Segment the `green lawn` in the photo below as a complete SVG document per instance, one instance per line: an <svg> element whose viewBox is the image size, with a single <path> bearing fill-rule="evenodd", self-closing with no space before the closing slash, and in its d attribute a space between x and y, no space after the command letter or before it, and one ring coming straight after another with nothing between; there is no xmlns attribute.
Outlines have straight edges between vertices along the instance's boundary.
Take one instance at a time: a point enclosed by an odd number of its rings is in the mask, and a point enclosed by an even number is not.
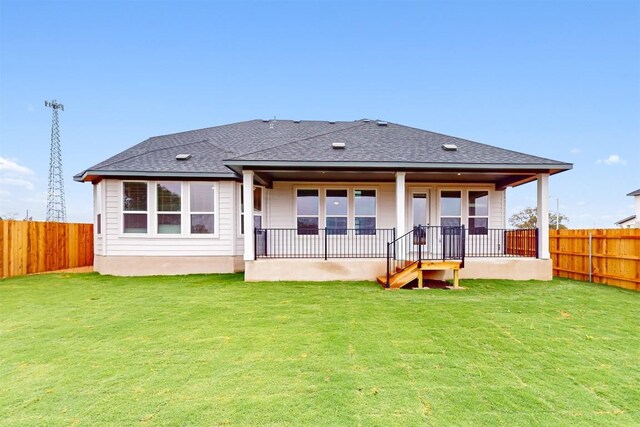
<svg viewBox="0 0 640 427"><path fill-rule="evenodd" d="M640 293L565 280L551 282L463 281L464 291L386 291L370 282L334 283L243 283L241 275L128 278L103 277L95 274L62 275L56 274L0 280L0 425L114 425L470 425L640 425Z"/></svg>

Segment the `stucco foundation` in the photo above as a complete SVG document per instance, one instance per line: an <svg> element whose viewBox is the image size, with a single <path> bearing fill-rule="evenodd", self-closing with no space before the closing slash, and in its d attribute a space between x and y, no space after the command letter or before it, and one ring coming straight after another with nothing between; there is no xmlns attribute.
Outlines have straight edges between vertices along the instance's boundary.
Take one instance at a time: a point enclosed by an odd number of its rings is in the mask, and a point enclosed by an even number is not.
<svg viewBox="0 0 640 427"><path fill-rule="evenodd" d="M386 259L356 258L352 259L333 259L329 260L315 259L268 259L245 262L245 281L348 281L375 280L377 276L386 275Z"/></svg>
<svg viewBox="0 0 640 427"><path fill-rule="evenodd" d="M338 259L325 261L317 259L265 259L245 262L245 281L336 281L375 280L378 276L386 275L386 259ZM519 280L541 280L546 281L552 279L552 261L530 258L466 258L464 268L460 270L460 279L496 279ZM440 279L452 279L452 272L434 271L425 273L425 278Z"/></svg>
<svg viewBox="0 0 640 427"><path fill-rule="evenodd" d="M95 255L94 260L94 271L104 274L119 276L177 275L220 273L232 273L244 270L244 264L241 256L225 256L213 257L191 256L176 257L168 256L103 256Z"/></svg>

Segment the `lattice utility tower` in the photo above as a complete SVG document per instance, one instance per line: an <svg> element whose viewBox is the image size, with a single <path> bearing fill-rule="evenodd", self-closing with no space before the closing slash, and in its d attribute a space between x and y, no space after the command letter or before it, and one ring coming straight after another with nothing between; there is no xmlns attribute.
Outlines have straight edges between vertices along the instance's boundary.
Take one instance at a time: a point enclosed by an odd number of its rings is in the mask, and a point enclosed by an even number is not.
<svg viewBox="0 0 640 427"><path fill-rule="evenodd" d="M66 222L66 213L63 172L58 115L58 110L64 111L64 105L59 103L55 100L50 101L45 101L45 106L52 108L52 123L51 136L50 157L47 204L46 221L62 222Z"/></svg>

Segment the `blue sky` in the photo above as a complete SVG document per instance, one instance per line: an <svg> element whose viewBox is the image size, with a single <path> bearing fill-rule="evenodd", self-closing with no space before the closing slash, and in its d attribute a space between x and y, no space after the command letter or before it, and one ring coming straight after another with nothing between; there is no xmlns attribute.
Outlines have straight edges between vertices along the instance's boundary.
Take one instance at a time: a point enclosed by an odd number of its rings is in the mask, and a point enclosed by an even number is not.
<svg viewBox="0 0 640 427"><path fill-rule="evenodd" d="M630 1L311 2L203 2L109 1L0 1L0 215L24 216L27 209L38 221L45 217L51 111L42 102L54 98L66 106L60 117L68 220L91 221L91 185L72 182L72 175L151 136L258 118L350 120L363 118L382 119L573 163L575 169L550 178L551 207L559 198L561 211L569 216L571 228L612 227L615 221L633 213L632 198L624 195L640 187L640 2ZM509 213L535 204L535 183L507 191Z"/></svg>

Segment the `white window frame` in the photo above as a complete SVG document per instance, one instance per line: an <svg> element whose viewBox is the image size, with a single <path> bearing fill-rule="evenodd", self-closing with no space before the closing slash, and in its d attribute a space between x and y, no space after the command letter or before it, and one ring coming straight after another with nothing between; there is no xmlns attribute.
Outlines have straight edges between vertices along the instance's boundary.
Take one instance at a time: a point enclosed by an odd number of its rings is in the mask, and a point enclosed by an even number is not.
<svg viewBox="0 0 640 427"><path fill-rule="evenodd" d="M238 213L239 211L238 220L238 236L244 236L244 214L243 191L243 184L239 183L236 187L237 187L238 201ZM254 216L261 216L261 227L265 229L266 207L266 187L258 185L254 185L253 191L257 188L261 188L261 206L262 210L258 213L256 213L254 205Z"/></svg>
<svg viewBox="0 0 640 427"><path fill-rule="evenodd" d="M490 227L490 220L491 198L491 191L487 189L483 188L470 188L466 190L466 200L467 204L466 208L467 218L467 228L469 231L469 235L477 235L486 236ZM471 207L469 198L472 191L475 192L487 192L487 215L470 215L470 207ZM470 220L478 218L486 218L487 224L487 232L483 233L472 233L472 229L470 226Z"/></svg>
<svg viewBox="0 0 640 427"><path fill-rule="evenodd" d="M94 185L94 207L95 211L94 215L94 223L95 235L101 237L104 231L103 228L103 213L102 204L102 181Z"/></svg>
<svg viewBox="0 0 640 427"><path fill-rule="evenodd" d="M320 236L320 230L323 225L322 221L323 217L322 213L324 208L322 187L315 186L311 187L294 187L293 196L294 218L294 222L293 227L296 231L296 236ZM318 213L315 215L298 215L298 203L297 205L298 192L299 190L313 190L317 191L318 205ZM318 233L314 234L298 234L298 217L318 218Z"/></svg>
<svg viewBox="0 0 640 427"><path fill-rule="evenodd" d="M153 221L151 219L153 215L150 208L150 201L156 192L151 190L154 188L150 181L142 180L124 180L120 182L120 217L121 221L120 232L121 236L128 237L147 237L153 234ZM124 206L124 187L126 183L142 183L146 184L147 190L147 207L146 211L125 211ZM146 214L147 221L146 222L146 233L125 233L124 228L124 216L127 214Z"/></svg>
<svg viewBox="0 0 640 427"><path fill-rule="evenodd" d="M356 224L356 217L371 218L375 218L375 225L374 229L376 230L381 227L379 227L379 193L378 188L374 188L365 186L353 186L351 193L353 200L353 223L354 233L360 236L371 235L375 235L376 233L359 234ZM356 208L356 191L374 191L375 195L375 213L372 215L358 215Z"/></svg>
<svg viewBox="0 0 640 427"><path fill-rule="evenodd" d="M438 202L437 212L438 214L437 219L439 226L444 226L442 220L444 218L460 218L460 225L464 225L466 222L466 201L467 193L466 189L458 188L440 188L438 191ZM460 210L459 215L455 216L447 215L442 215L442 192L460 192Z"/></svg>
<svg viewBox="0 0 640 427"><path fill-rule="evenodd" d="M154 235L161 237L181 236L184 235L185 227L185 221L184 214L185 208L184 204L185 200L184 193L185 195L184 187L185 181L158 180L153 182L154 194L154 206L155 224ZM180 211L160 211L158 205L158 186L162 183L175 183L179 184L180 194ZM160 233L159 230L160 225L158 220L159 215L172 215L180 217L180 231L176 233ZM190 199L186 201L190 204Z"/></svg>
<svg viewBox="0 0 640 427"><path fill-rule="evenodd" d="M332 217L338 218L341 217L346 217L346 229L349 229L353 221L351 213L351 202L352 192L349 188L341 187L325 187L322 195L319 194L319 217L321 210L324 215L318 220L319 228L322 223L327 230L327 218ZM346 191L346 203L347 211L345 215L327 215L327 191ZM347 230L343 233L333 232L328 233L329 236L334 235L344 235L349 234ZM297 227L297 214L296 216L296 229ZM341 229L331 229L334 230L343 230ZM297 196L297 190L296 192L296 198ZM296 208L297 210L297 203Z"/></svg>
<svg viewBox="0 0 640 427"><path fill-rule="evenodd" d="M184 228L188 237L188 238L195 239L219 238L220 234L219 219L219 196L220 186L218 181L187 181L185 184L188 204L184 210L186 218L185 222L186 226ZM210 184L214 193L214 208L213 212L209 212L191 211L191 183L201 183ZM214 233L210 234L191 233L191 214L212 214L214 217Z"/></svg>

